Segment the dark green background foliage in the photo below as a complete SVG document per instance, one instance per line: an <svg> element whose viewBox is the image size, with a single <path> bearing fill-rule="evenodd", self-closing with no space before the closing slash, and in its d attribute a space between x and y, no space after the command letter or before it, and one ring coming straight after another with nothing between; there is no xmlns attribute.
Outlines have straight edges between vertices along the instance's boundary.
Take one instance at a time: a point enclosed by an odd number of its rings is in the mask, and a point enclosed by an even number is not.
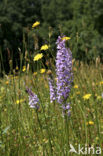
<svg viewBox="0 0 103 156"><path fill-rule="evenodd" d="M56 39L59 34L64 34L71 37L70 43L70 47L72 51L74 57L77 59L86 61L95 60L96 57L100 56L102 60L103 52L103 0L65 0L0 0L0 57L0 61L2 62L0 65L0 69L4 68L8 70L10 58L15 60L14 65L15 68L16 62L19 62L20 51L17 49L20 48L23 55L26 50L33 53L35 52L34 42L39 41L39 46L43 45L42 44L50 42L53 48L55 48L55 44ZM31 28L32 24L36 21L40 21L40 25L39 29L33 30ZM51 32L52 29L52 35L49 41L49 35Z"/></svg>

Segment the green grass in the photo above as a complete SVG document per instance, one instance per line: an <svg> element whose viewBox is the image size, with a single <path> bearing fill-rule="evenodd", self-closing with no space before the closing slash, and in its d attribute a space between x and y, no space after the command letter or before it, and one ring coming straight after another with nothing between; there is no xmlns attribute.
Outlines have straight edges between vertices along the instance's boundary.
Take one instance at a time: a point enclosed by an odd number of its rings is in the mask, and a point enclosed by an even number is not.
<svg viewBox="0 0 103 156"><path fill-rule="evenodd" d="M68 119L63 118L61 109L59 103L50 103L49 92L49 88L46 73L42 74L38 73L35 77L31 72L26 73L26 71L20 75L18 71L18 76L10 76L5 75L3 79L0 79L0 155L9 156L66 156L71 155L75 156L76 154L69 153L71 143L77 150L78 144L92 146L100 146L102 149L103 141L103 99L101 95L103 91L103 65L99 64L98 66L92 65L87 65L82 63L79 67L78 62L74 62L73 67L74 79L74 83L69 97L69 101L71 101L71 117ZM29 108L28 101L28 95L25 90L25 86L31 87L34 92L38 95L41 104L38 112L33 109ZM86 100L82 98L86 94L91 94L90 98ZM22 99L22 101L17 103L17 100L19 100ZM91 120L93 124L88 124ZM74 88L76 84L78 87Z"/></svg>

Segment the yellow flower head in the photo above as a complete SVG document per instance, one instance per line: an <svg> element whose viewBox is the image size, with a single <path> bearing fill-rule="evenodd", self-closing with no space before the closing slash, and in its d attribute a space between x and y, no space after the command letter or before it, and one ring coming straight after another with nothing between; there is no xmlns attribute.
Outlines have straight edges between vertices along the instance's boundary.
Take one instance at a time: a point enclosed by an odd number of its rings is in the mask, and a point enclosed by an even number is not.
<svg viewBox="0 0 103 156"><path fill-rule="evenodd" d="M32 28L37 27L39 25L41 24L39 23L41 22L37 21L32 25Z"/></svg>
<svg viewBox="0 0 103 156"><path fill-rule="evenodd" d="M46 44L44 45L39 49L42 50L46 50L50 47Z"/></svg>
<svg viewBox="0 0 103 156"><path fill-rule="evenodd" d="M33 75L36 76L37 74L37 72L34 72Z"/></svg>
<svg viewBox="0 0 103 156"><path fill-rule="evenodd" d="M44 54L40 53L36 55L33 60L36 61L40 60L43 56L43 55Z"/></svg>
<svg viewBox="0 0 103 156"><path fill-rule="evenodd" d="M17 65L16 68L17 71L19 69Z"/></svg>
<svg viewBox="0 0 103 156"><path fill-rule="evenodd" d="M103 81L99 82L100 87L102 84L103 86Z"/></svg>
<svg viewBox="0 0 103 156"><path fill-rule="evenodd" d="M8 81L5 82L7 86L9 83L9 81Z"/></svg>
<svg viewBox="0 0 103 156"><path fill-rule="evenodd" d="M78 89L78 85L74 85L74 88L77 89Z"/></svg>
<svg viewBox="0 0 103 156"><path fill-rule="evenodd" d="M41 68L40 73L45 73L46 69L42 69Z"/></svg>
<svg viewBox="0 0 103 156"><path fill-rule="evenodd" d="M26 100L24 99L19 99L21 100L17 100L16 103L17 104L22 103Z"/></svg>
<svg viewBox="0 0 103 156"><path fill-rule="evenodd" d="M26 66L23 66L22 72L23 70L23 72L26 71Z"/></svg>
<svg viewBox="0 0 103 156"><path fill-rule="evenodd" d="M84 101L85 100L88 100L91 96L91 94L87 94L83 96Z"/></svg>
<svg viewBox="0 0 103 156"><path fill-rule="evenodd" d="M94 125L94 122L92 121L90 121L85 124L89 125Z"/></svg>
<svg viewBox="0 0 103 156"><path fill-rule="evenodd" d="M63 37L62 40L70 40L72 38L68 37Z"/></svg>

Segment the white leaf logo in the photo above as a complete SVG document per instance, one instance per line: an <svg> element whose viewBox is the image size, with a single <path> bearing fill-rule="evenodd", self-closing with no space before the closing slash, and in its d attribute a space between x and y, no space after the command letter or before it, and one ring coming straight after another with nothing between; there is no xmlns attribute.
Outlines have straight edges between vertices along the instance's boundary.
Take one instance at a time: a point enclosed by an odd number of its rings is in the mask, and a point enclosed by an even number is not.
<svg viewBox="0 0 103 156"><path fill-rule="evenodd" d="M70 144L70 148L71 148L69 152L76 153L77 153L77 152L73 146L73 145Z"/></svg>

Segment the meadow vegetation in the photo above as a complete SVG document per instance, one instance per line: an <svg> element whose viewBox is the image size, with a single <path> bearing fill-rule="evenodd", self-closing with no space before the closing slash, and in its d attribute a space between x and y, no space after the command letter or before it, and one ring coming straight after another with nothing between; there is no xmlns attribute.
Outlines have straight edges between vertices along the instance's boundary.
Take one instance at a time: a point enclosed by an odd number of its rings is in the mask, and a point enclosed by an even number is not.
<svg viewBox="0 0 103 156"><path fill-rule="evenodd" d="M48 70L44 70L40 73L40 69L36 72L33 73L26 67L19 71L18 70L12 74L7 75L5 74L3 78L0 79L0 155L14 156L18 155L21 156L25 155L29 156L36 155L69 155L69 144L75 145L75 147L79 144L83 145L86 144L89 146L98 146L102 147L103 143L102 137L103 133L103 117L102 119L103 109L103 65L99 63L95 64L88 65L81 62L78 62L73 59L73 68L74 80L69 98L71 105L71 116L67 120L63 117L62 110L60 106L57 102L53 103L50 103L49 87L48 82ZM34 109L29 107L28 103L29 103L28 95L26 91L26 86L30 88L38 95L40 102L40 107L38 111ZM54 65L52 65L53 73L55 79L55 70Z"/></svg>

